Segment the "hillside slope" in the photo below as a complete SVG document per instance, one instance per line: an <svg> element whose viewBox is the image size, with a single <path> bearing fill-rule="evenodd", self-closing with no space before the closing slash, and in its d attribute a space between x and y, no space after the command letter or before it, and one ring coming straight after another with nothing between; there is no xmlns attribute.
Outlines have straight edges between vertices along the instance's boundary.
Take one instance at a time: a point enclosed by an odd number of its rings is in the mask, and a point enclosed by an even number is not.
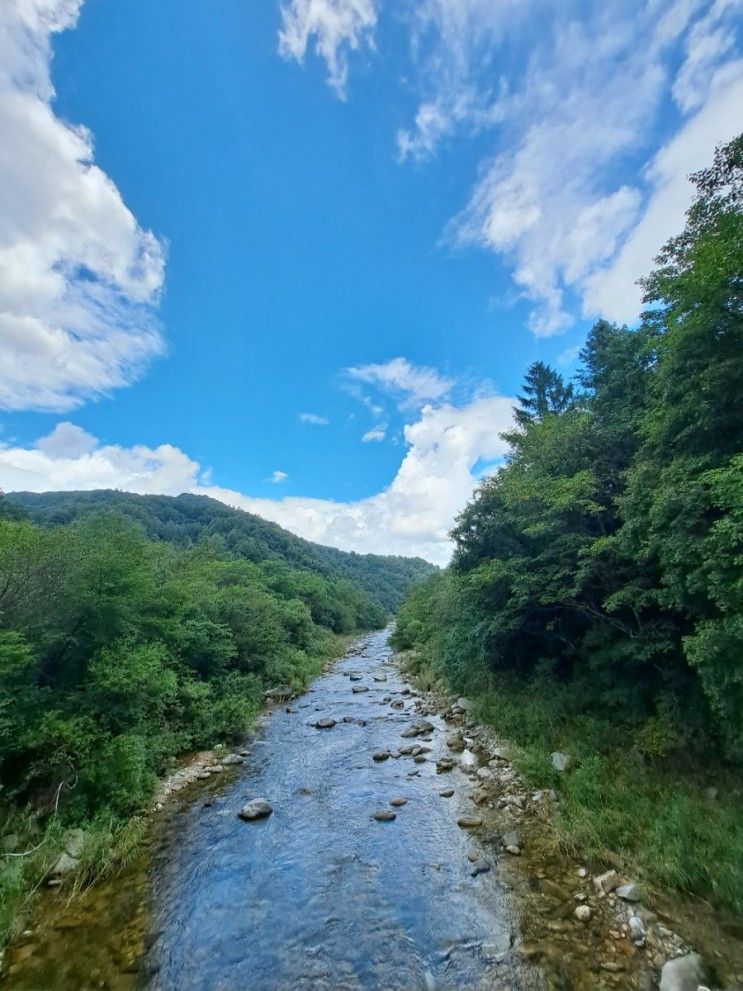
<svg viewBox="0 0 743 991"><path fill-rule="evenodd" d="M346 552L307 541L260 517L225 505L209 497L186 494L177 496L139 495L112 490L45 492L8 492L6 499L36 522L45 525L64 525L92 512L113 511L139 523L149 538L166 541L180 547L188 547L208 537L220 538L229 554L256 562L279 559L294 567L311 570L333 579L344 578L354 582L388 612L395 612L411 586L429 576L438 569L422 559Z"/></svg>

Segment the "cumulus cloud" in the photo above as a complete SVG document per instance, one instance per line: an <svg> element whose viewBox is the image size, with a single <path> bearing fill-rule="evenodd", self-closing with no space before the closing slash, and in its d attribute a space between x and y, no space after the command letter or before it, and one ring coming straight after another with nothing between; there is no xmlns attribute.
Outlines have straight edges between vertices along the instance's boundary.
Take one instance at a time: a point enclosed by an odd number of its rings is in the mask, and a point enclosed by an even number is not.
<svg viewBox="0 0 743 991"><path fill-rule="evenodd" d="M279 470L274 470L271 475L269 480L274 484L278 484L282 483L287 480L288 476L286 472Z"/></svg>
<svg viewBox="0 0 743 991"><path fill-rule="evenodd" d="M93 137L86 128L63 121L52 110L54 92L50 73L52 37L75 25L83 0L8 0L0 5L0 289L0 345L4 355L0 368L0 408L60 410L73 408L84 399L129 383L150 359L162 351L162 341L152 314L164 278L164 248L154 235L140 227L111 179L94 163Z"/></svg>
<svg viewBox="0 0 743 991"><path fill-rule="evenodd" d="M346 368L346 373L351 380L374 386L396 397L402 408L410 408L419 407L427 401L437 401L448 395L454 384L453 380L442 376L436 369L423 366L415 366L403 357L397 357L386 362Z"/></svg>
<svg viewBox="0 0 743 991"><path fill-rule="evenodd" d="M200 480L199 465L174 446L165 443L155 448L139 445L130 448L101 444L87 432L68 422L60 423L49 435L40 438L31 448L0 446L0 490L17 491L116 489L140 493L176 494L196 488Z"/></svg>
<svg viewBox="0 0 743 991"><path fill-rule="evenodd" d="M299 413L299 420L304 423L317 426L324 426L328 425L330 421L327 417L318 414L307 412Z"/></svg>
<svg viewBox="0 0 743 991"><path fill-rule="evenodd" d="M314 44L315 52L326 62L330 84L342 99L345 95L348 72L348 53L364 47L373 47L373 34L377 19L376 3L372 0L292 0L281 9L282 23L279 35L279 51L286 58L290 58L302 63L309 47Z"/></svg>
<svg viewBox="0 0 743 991"><path fill-rule="evenodd" d="M141 493L175 494L186 491L210 496L225 503L265 517L310 540L348 550L421 556L444 565L452 550L447 536L455 517L469 499L480 476L482 463L494 463L505 454L506 446L499 435L512 425L512 399L500 396L481 396L462 406L427 404L404 429L406 452L391 485L371 497L350 503L292 496L279 499L254 498L213 484L208 473L179 449L166 444L153 449L141 445L131 448L99 444L91 435L69 423L59 424L52 433L28 447L0 446L0 488L6 491L23 490L35 491L112 488Z"/></svg>

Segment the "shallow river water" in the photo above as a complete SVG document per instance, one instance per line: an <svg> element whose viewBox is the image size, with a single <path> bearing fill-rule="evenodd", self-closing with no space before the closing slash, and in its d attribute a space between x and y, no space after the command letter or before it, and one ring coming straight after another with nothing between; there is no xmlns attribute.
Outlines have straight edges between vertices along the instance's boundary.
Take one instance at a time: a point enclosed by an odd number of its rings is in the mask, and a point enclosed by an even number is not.
<svg viewBox="0 0 743 991"><path fill-rule="evenodd" d="M540 988L539 974L518 964L516 921L496 869L474 877L467 855L475 841L458 823L459 816L472 812L467 778L459 771L437 775L434 759L446 752L443 721L430 717L436 726L423 764L405 756L375 763L373 753L420 742L399 736L415 717L412 697L391 661L384 631L369 636L288 708L271 713L237 778L206 809L200 801L178 812L173 843L165 847L158 869L152 908L156 938L147 958L152 989L213 991L295 989ZM267 799L275 810L267 820L246 824L235 815L243 802L256 796ZM392 822L377 822L371 815L395 797L407 798ZM318 729L312 724L326 716L338 721L332 729ZM451 798L439 796L448 785L456 791ZM404 699L405 709L390 707L395 699Z"/></svg>

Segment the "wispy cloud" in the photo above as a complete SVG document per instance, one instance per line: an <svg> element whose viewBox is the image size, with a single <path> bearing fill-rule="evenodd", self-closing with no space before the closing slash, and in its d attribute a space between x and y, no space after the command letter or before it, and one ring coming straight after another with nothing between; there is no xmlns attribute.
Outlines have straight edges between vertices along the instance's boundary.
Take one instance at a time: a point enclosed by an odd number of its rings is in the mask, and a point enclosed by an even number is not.
<svg viewBox="0 0 743 991"><path fill-rule="evenodd" d="M385 1L409 30L412 72L405 72L406 86L419 94L413 122L397 131L398 160L423 161L451 143L479 135L492 149L480 163L475 187L462 193L463 208L446 227L444 241L460 248L477 247L496 254L507 266L519 297L529 302L529 329L538 337L561 333L581 315L633 321L640 311L640 294L634 280L647 271L663 241L680 229L692 192L686 175L710 160L714 146L739 132L743 62L740 56L743 0L587 0L545 5L531 0L424 0L402 8ZM351 16L356 0L335 0L333 8ZM365 20L367 45L379 11Z"/></svg>
<svg viewBox="0 0 743 991"><path fill-rule="evenodd" d="M0 408L62 410L77 406L84 399L132 382L149 360L164 349L152 310L164 281L165 246L152 233L140 227L110 177L95 164L92 135L84 127L63 121L52 109L54 94L50 73L52 35L75 26L83 0L28 0L0 4L0 232Z"/></svg>
<svg viewBox="0 0 743 991"><path fill-rule="evenodd" d="M345 97L348 72L348 54L364 47L373 47L373 34L377 19L376 3L372 0L292 0L281 8L282 23L279 38L279 50L282 55L302 63L309 47L313 45L316 52L327 64L329 82L341 99Z"/></svg>
<svg viewBox="0 0 743 991"><path fill-rule="evenodd" d="M403 357L397 357L386 362L350 367L345 370L350 379L374 386L396 398L402 408L413 408L429 401L438 401L445 397L453 387L454 381L441 375L436 369L423 366L415 366Z"/></svg>
<svg viewBox="0 0 743 991"><path fill-rule="evenodd" d="M361 439L363 443L376 442L380 442L384 440L386 436L386 426L379 425L365 432Z"/></svg>
<svg viewBox="0 0 743 991"><path fill-rule="evenodd" d="M299 413L298 419L302 422L310 425L319 426L327 426L331 421L326 417L315 413L307 412Z"/></svg>
<svg viewBox="0 0 743 991"><path fill-rule="evenodd" d="M288 475L286 472L279 470L274 470L271 475L269 479L273 484L280 484L284 482L288 479Z"/></svg>

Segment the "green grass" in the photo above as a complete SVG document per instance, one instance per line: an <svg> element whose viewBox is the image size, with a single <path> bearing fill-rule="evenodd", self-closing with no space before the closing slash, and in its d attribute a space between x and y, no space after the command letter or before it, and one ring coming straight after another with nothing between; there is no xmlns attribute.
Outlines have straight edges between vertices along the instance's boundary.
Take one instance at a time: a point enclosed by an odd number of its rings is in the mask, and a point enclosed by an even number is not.
<svg viewBox="0 0 743 991"><path fill-rule="evenodd" d="M473 716L493 728L503 740L513 745L514 764L531 787L556 789L560 798L554 817L558 840L582 856L610 866L620 861L628 872L650 886L678 889L704 898L714 905L743 916L743 778L728 769L695 765L684 752L671 749L663 756L642 756L637 740L646 744L660 735L655 727L619 724L595 712L587 712L579 690L563 688L552 681L537 681L526 685L507 680L494 681L481 673L471 676L468 684L451 686L474 700ZM560 774L551 767L550 754L557 749L570 754L574 764L567 773ZM439 674L425 665L416 672L425 681L432 682ZM707 791L716 787L718 797L711 799Z"/></svg>

